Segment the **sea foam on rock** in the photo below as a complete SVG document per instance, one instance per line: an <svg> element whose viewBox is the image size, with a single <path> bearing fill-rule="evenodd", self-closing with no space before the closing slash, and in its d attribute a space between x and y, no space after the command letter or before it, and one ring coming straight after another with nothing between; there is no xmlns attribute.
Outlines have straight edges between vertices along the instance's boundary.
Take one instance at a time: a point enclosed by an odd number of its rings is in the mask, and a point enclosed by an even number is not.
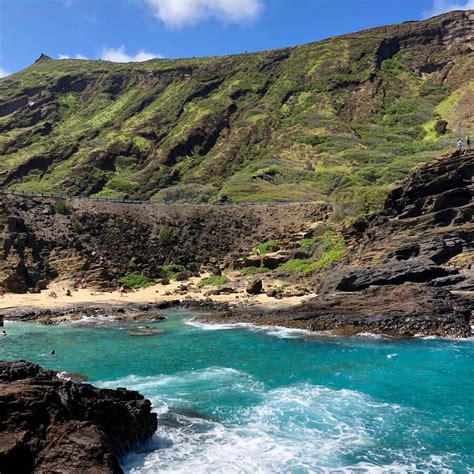
<svg viewBox="0 0 474 474"><path fill-rule="evenodd" d="M157 429L157 415L151 412L151 403L137 392L120 388L116 390L100 389L88 384L78 384L60 377L57 372L44 369L37 365L24 361L7 362L0 361L0 449L0 473L88 472L101 473L122 473L119 458L139 444L148 440Z"/></svg>

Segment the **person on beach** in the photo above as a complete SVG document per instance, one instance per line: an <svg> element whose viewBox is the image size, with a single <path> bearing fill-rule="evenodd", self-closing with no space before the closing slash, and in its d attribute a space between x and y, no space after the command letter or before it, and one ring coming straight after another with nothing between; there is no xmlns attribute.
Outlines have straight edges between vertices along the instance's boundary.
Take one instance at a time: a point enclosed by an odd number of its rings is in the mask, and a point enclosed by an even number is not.
<svg viewBox="0 0 474 474"><path fill-rule="evenodd" d="M48 296L51 298L56 299L57 297L57 296L56 292L52 291L51 291Z"/></svg>
<svg viewBox="0 0 474 474"><path fill-rule="evenodd" d="M457 150L462 150L463 144L462 140L463 139L459 138L456 145Z"/></svg>
<svg viewBox="0 0 474 474"><path fill-rule="evenodd" d="M466 151L470 151L471 147L471 143L470 138L468 135L466 138Z"/></svg>

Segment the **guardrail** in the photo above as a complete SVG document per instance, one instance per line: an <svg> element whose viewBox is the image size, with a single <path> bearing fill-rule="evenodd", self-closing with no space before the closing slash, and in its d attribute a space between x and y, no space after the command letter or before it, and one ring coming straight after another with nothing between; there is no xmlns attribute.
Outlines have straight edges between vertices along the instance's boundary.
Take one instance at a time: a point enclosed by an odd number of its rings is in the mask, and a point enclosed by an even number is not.
<svg viewBox="0 0 474 474"><path fill-rule="evenodd" d="M250 202L241 202L237 203L229 202L201 203L182 201L170 201L160 202L148 200L138 200L111 198L96 198L85 196L71 196L52 193L36 193L0 188L0 196L14 196L26 198L36 198L51 199L69 201L73 200L78 201L105 203L131 204L134 205L180 205L207 206L214 205L227 206L231 205L248 206L267 205L276 206L302 204L314 204L314 201L294 201Z"/></svg>

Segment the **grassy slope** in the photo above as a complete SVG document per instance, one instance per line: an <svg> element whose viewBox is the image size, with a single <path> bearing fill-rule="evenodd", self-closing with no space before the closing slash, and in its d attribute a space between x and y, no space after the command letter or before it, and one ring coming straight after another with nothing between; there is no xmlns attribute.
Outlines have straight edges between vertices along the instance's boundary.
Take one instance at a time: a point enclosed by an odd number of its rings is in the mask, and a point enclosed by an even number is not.
<svg viewBox="0 0 474 474"><path fill-rule="evenodd" d="M388 186L418 164L430 160L455 140L455 134L465 134L473 125L464 109L473 100L472 59L461 42L448 50L439 46L437 38L446 28L447 19L458 24L462 14L453 14L426 22L382 28L288 49L234 56L175 60L160 59L138 64L117 64L101 61L61 60L40 62L23 71L0 81L0 184L28 191L57 191L108 197L148 197L158 200L218 201L334 200L341 215L350 215L377 209ZM447 136L438 137L433 128L438 118L446 118L452 126ZM401 38L399 51L383 52L387 38ZM23 103L12 106L13 114L3 107L21 99ZM419 38L434 36L421 47Z"/></svg>

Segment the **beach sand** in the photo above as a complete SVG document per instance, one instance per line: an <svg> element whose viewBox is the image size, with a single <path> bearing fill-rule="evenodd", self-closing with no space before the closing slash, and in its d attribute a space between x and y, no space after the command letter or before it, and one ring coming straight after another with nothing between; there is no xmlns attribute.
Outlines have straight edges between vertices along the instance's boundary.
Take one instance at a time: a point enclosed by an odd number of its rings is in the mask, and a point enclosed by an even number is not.
<svg viewBox="0 0 474 474"><path fill-rule="evenodd" d="M209 296L205 294L213 287L206 287L199 290L196 286L197 282L207 275L202 275L183 282L173 281L168 285L157 284L150 287L129 292L121 296L118 290L112 291L97 291L86 288L71 291L71 296L66 295L67 290L72 288L71 282L55 282L48 289L39 293L17 294L8 292L0 302L0 310L13 309L27 309L64 308L88 305L125 305L129 303L157 303L169 301L203 300L210 299L216 302L225 302L231 304L243 303L250 306L261 306L269 309L273 309L296 305L316 295L312 294L300 297L289 297L278 300L265 294L255 295L248 295L244 288L240 288L237 293ZM190 288L185 294L179 294L179 287L184 284ZM51 290L57 294L57 298L50 297Z"/></svg>

